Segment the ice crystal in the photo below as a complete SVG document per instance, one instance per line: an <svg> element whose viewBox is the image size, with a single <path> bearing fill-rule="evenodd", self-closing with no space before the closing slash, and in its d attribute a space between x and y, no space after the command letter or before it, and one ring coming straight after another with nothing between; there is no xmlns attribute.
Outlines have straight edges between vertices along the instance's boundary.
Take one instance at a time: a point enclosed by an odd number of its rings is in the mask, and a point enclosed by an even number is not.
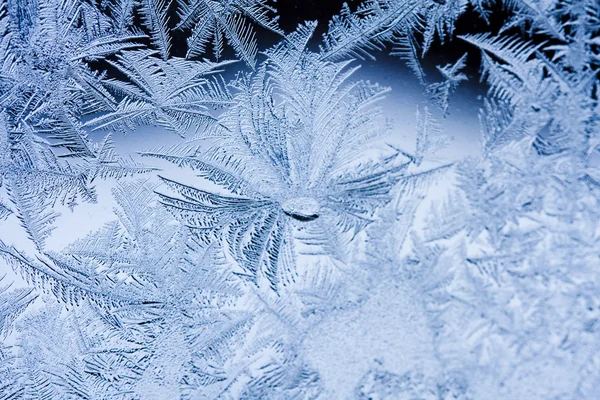
<svg viewBox="0 0 600 400"><path fill-rule="evenodd" d="M200 189L165 178L165 182L179 197L161 194L161 202L202 240L209 242L214 235L240 267L241 273L250 277L260 286L263 280L276 291L284 274L279 269L290 269L287 251L294 253L292 235L300 236L311 252L340 253L345 245L344 235L352 237L373 220L376 209L390 201L389 192L395 184L417 185L427 177L427 172L416 175L406 172L413 162L420 163L421 155L418 159L396 152L380 160L359 162L364 145L387 133L387 125L381 120L379 110L372 106L387 90L367 82L349 82L355 68L349 68L349 63L333 63L320 61L301 47L312 33L310 26L305 26L289 38L290 42L267 51L268 58L255 75L240 77L233 85L238 92L235 104L221 119L226 132L220 141L205 151L191 148L159 150L147 154L190 167L200 176L207 178L232 194L221 194ZM430 144L424 137L418 150L421 154ZM317 78L312 82L308 80L309 75Z"/></svg>
<svg viewBox="0 0 600 400"><path fill-rule="evenodd" d="M319 47L311 47L318 24L308 20L286 34L277 24L286 6L265 0L7 0L0 9L0 399L330 399L594 399L600 389L600 205L599 132L600 8L595 0L399 0L365 0L333 14ZM373 60L385 51L406 61L422 91L415 118L391 114L385 97L404 87L384 87L365 78L372 64L359 71L360 59ZM468 120L472 103L479 106L481 152L465 156L453 154L448 127ZM89 232L62 242L56 238L82 229ZM264 49L261 33L277 43ZM470 64L482 61L477 73ZM482 24L464 23L477 17Z"/></svg>

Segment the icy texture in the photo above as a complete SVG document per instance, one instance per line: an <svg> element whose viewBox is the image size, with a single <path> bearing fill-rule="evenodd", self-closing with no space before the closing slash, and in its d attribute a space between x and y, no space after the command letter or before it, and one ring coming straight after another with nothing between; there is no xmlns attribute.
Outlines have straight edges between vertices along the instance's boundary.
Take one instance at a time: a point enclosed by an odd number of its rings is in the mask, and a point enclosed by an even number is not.
<svg viewBox="0 0 600 400"><path fill-rule="evenodd" d="M267 51L268 57L255 74L241 76L232 84L238 92L232 109L219 118L222 129L220 140L203 150L188 145L182 148L161 149L144 154L167 160L194 170L197 175L215 183L222 192L204 190L162 178L175 195L160 194L160 201L204 243L221 242L227 256L231 257L242 275L248 276L260 289L268 285L275 291L292 284L296 253L329 254L345 262L347 242L373 220L376 209L389 203L391 189L397 184L405 191L429 181L444 168L415 174L408 171L418 159L396 150L380 160L360 160L366 144L386 134L388 130L375 104L387 89L364 82L348 83L354 70L345 63L327 63L320 61L301 47L313 33L310 25L289 36L289 42ZM300 250L294 244L294 236L304 243L304 249ZM430 141L424 138L418 152L423 153Z"/></svg>
<svg viewBox="0 0 600 400"><path fill-rule="evenodd" d="M309 49L317 23L308 21L286 34L279 28L275 3L264 0L107 0L8 0L0 8L0 269L0 399L404 399L408 400L595 399L600 391L600 119L599 92L600 8L594 0L520 1L454 0L366 0L333 16L317 52ZM399 124L415 141L400 140L382 100L392 89L358 78L359 58L373 58L385 50L405 61L421 85L427 104L418 104L412 123ZM468 62L481 58L480 79L489 91L480 103L481 153L445 163L450 136L444 133L444 117L460 118L455 97L472 75ZM96 210L112 207L111 218L94 226L86 218L76 221L91 231L60 250L48 244L64 215L85 206L80 203L97 203ZM443 50L451 38L471 49L435 69L422 62L430 52ZM118 148L120 134L143 136L155 125L174 145L148 139L144 148ZM462 14L490 23L490 32L454 33ZM260 52L255 30L281 35L280 43ZM227 43L242 63L221 59ZM172 38L188 38L181 55Z"/></svg>

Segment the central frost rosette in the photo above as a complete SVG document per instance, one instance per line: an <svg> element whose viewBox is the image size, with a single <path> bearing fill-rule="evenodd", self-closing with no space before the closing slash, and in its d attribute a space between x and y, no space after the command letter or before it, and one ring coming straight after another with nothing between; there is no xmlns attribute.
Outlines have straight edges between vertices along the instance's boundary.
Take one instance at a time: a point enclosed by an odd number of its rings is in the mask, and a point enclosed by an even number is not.
<svg viewBox="0 0 600 400"><path fill-rule="evenodd" d="M320 206L318 202L314 198L308 197L296 197L285 200L282 204L282 208L285 213L289 216L297 220L302 221L310 221L318 218L319 214Z"/></svg>

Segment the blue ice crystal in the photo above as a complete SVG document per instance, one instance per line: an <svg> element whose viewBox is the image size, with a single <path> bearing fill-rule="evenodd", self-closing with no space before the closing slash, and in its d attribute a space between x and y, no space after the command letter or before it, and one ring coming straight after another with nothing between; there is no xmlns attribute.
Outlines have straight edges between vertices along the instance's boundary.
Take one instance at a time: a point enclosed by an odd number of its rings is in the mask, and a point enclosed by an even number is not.
<svg viewBox="0 0 600 400"><path fill-rule="evenodd" d="M68 399L111 400L221 399L596 400L600 390L600 8L596 0L362 0L348 4L262 0L4 0L0 12L0 400ZM292 21L294 15L319 11L322 21Z"/></svg>

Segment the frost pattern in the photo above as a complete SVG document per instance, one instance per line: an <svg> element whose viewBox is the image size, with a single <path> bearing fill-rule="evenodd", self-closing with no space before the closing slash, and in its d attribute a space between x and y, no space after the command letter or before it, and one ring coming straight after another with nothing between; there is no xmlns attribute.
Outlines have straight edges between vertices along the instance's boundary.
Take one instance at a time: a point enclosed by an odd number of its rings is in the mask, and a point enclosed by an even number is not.
<svg viewBox="0 0 600 400"><path fill-rule="evenodd" d="M406 170L419 159L396 150L381 160L358 161L365 144L386 134L387 127L374 105L387 89L366 82L348 83L354 70L346 63L329 63L320 61L301 47L312 33L312 26L305 26L289 38L290 44L284 44L268 51L268 58L255 75L241 77L233 84L238 93L231 111L222 116L221 123L226 132L220 140L204 151L190 147L157 150L146 154L192 168L198 176L208 179L230 193L221 194L200 189L162 178L177 195L161 194L161 202L204 242L221 241L227 253L240 266L240 273L249 277L259 286L269 285L277 292L284 277L289 276L296 251L293 236L299 237L305 246L303 252L331 254L344 261L348 256L343 253L347 242L373 220L376 208L389 202L391 188L399 182L405 187L421 185L438 170L412 174ZM314 81L308 81L308 76L318 76ZM430 143L422 143L424 149ZM279 103L276 98L286 99Z"/></svg>
<svg viewBox="0 0 600 400"><path fill-rule="evenodd" d="M595 0L503 1L501 5L485 0L366 0L333 16L317 51L309 50L317 22L308 21L287 35L279 26L275 2L260 0L9 0L0 6L0 317L0 399L329 399L593 399L600 390L600 272L600 208L599 131L600 8ZM430 104L417 105L413 143L399 143L381 102L391 89L357 78L358 61L389 50L408 64ZM451 163L441 163L451 139L444 131L444 117L454 116L454 97L471 73L468 62L481 59L480 79L489 91L481 103L481 152ZM100 203L105 190L112 193L112 219L61 249L49 245L60 220L84 203ZM149 125L178 134L177 145L135 148L147 163L121 156L116 134L142 136ZM430 80L426 55L457 40L471 50L437 69L438 81ZM490 32L454 33L462 19L478 17ZM256 34L262 30L281 36L279 44L260 52ZM242 63L223 59L226 42ZM183 55L173 38L187 38ZM233 80L223 71L238 70Z"/></svg>

